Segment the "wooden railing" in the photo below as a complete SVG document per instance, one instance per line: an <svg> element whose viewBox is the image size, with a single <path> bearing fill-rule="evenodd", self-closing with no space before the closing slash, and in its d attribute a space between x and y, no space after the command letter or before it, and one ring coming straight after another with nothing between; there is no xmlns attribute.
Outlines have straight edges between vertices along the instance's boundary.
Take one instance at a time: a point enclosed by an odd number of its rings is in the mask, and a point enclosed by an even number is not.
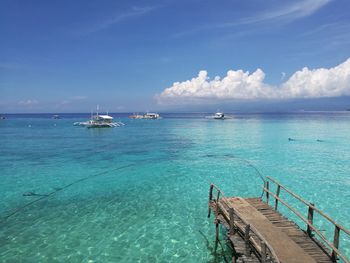
<svg viewBox="0 0 350 263"><path fill-rule="evenodd" d="M273 248L267 241L258 231L254 226L250 224L241 216L239 212L230 207L229 211L228 211L218 204L221 198L225 198L224 194L218 187L211 183L209 193L209 202L215 202L216 208L221 215L225 218L229 225L229 236L235 233L237 228L239 230L244 240L245 244L245 253L247 257L251 252L251 243L254 248L260 255L261 262L265 263L273 260L273 262L280 263L280 262ZM213 192L214 188L216 191L216 199L213 198ZM209 205L208 215L208 219L210 217L211 209ZM258 239L258 241L252 238L252 232ZM238 219L244 224L237 224ZM216 237L218 240L218 232ZM218 227L217 226L216 231L218 231Z"/></svg>
<svg viewBox="0 0 350 263"><path fill-rule="evenodd" d="M317 208L316 208L314 204L306 201L296 194L279 183L271 177L267 177L267 180L263 188L264 194L265 192L266 203L269 204L269 199L270 195L275 198L274 207L276 211L278 208L278 203L281 202L285 206L303 221L306 225L306 233L311 237L313 236L313 232L321 239L322 243L332 250L330 256L335 263L339 256L345 263L350 263L350 260L344 255L340 252L339 247L339 243L340 235L341 231L347 235L350 240L350 231L337 223L333 219L323 212ZM324 218L328 220L334 227L334 231L333 242L330 242L321 232L321 231L314 226L313 221L314 212L316 212ZM308 207L308 213L307 218L301 215L298 211L285 201L279 197L281 189ZM273 183L277 186L275 194L270 190L270 186L269 182Z"/></svg>

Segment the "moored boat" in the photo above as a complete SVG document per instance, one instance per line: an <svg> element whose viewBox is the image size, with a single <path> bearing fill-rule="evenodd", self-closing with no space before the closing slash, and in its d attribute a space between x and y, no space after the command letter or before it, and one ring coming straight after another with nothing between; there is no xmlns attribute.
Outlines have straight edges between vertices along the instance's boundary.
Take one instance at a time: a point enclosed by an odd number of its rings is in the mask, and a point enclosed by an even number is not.
<svg viewBox="0 0 350 263"><path fill-rule="evenodd" d="M223 112L219 112L215 113L216 114L210 116L206 116L206 118L211 119L213 119L222 120L227 118Z"/></svg>
<svg viewBox="0 0 350 263"><path fill-rule="evenodd" d="M146 119L159 119L161 118L159 114L155 113L148 113L144 114L143 118Z"/></svg>
<svg viewBox="0 0 350 263"><path fill-rule="evenodd" d="M136 119L143 119L143 115L138 114L134 114L132 115L131 115L127 118Z"/></svg>
<svg viewBox="0 0 350 263"><path fill-rule="evenodd" d="M214 119L224 119L225 118L225 114L221 112L217 112L216 114L215 112Z"/></svg>
<svg viewBox="0 0 350 263"><path fill-rule="evenodd" d="M108 113L105 115L99 115L98 112L98 107L96 115L92 115L90 120L86 122L75 122L74 125L77 126L83 126L89 128L111 128L115 127L124 126L124 123L120 122L113 122L113 117L108 115Z"/></svg>
<svg viewBox="0 0 350 263"><path fill-rule="evenodd" d="M146 113L142 115L136 114L132 114L134 115L129 116L129 118L136 119L159 119L162 117L157 113Z"/></svg>

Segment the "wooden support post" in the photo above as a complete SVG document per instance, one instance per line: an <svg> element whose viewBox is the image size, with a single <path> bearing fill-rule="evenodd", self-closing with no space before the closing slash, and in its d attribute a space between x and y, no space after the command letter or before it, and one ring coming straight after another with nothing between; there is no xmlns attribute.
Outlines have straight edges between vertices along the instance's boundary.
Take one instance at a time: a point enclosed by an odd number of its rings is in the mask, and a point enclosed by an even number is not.
<svg viewBox="0 0 350 263"><path fill-rule="evenodd" d="M214 222L216 227L216 232L215 247L215 253L216 251L218 246L219 238L219 220L217 219L216 218Z"/></svg>
<svg viewBox="0 0 350 263"><path fill-rule="evenodd" d="M313 224L313 219L314 209L310 206L309 205L308 212L308 222L311 224ZM307 232L308 236L310 236L311 238L312 234L312 230L310 226L308 224L307 227ZM309 203L313 206L315 205L313 203Z"/></svg>
<svg viewBox="0 0 350 263"><path fill-rule="evenodd" d="M234 226L234 210L233 208L229 208L229 224L230 228L229 231L229 235L233 235L235 233Z"/></svg>
<svg viewBox="0 0 350 263"><path fill-rule="evenodd" d="M269 199L269 191L268 193L269 189L269 181L266 181L266 190L267 188L266 195L266 202L268 205L269 201L268 203Z"/></svg>
<svg viewBox="0 0 350 263"><path fill-rule="evenodd" d="M279 184L277 187L276 196L279 197L280 192L280 188L281 188ZM278 206L278 200L279 199L275 198L275 210L277 210Z"/></svg>
<svg viewBox="0 0 350 263"><path fill-rule="evenodd" d="M267 248L266 243L262 241L261 244L261 261L262 263L266 263L267 255Z"/></svg>
<svg viewBox="0 0 350 263"><path fill-rule="evenodd" d="M334 239L333 244L336 249L340 248L339 247L339 242L340 230L339 226L335 225L334 235ZM337 254L333 249L332 254L332 261L335 262L337 261Z"/></svg>
<svg viewBox="0 0 350 263"><path fill-rule="evenodd" d="M209 205L208 210L208 218L210 218L211 213L210 202L212 201L213 193L213 186L214 188L213 184L210 185L209 196L209 203L208 207Z"/></svg>
<svg viewBox="0 0 350 263"><path fill-rule="evenodd" d="M251 252L249 240L250 238L250 224L248 224L247 226L246 224L244 236L245 248L245 254L247 257L250 256Z"/></svg>

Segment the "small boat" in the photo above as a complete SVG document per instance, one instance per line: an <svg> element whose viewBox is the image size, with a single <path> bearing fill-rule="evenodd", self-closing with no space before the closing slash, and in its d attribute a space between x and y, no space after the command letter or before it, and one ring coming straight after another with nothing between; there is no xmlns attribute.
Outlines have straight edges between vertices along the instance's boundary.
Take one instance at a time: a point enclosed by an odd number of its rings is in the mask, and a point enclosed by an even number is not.
<svg viewBox="0 0 350 263"><path fill-rule="evenodd" d="M134 115L129 116L129 118L136 119L159 119L162 117L159 114L155 113L147 113L142 115L136 114L132 114Z"/></svg>
<svg viewBox="0 0 350 263"><path fill-rule="evenodd" d="M225 117L224 113L220 112L217 112L216 114L215 112L214 119L225 119Z"/></svg>
<svg viewBox="0 0 350 263"><path fill-rule="evenodd" d="M143 118L146 119L159 119L161 118L159 114L155 113L148 113L144 114Z"/></svg>
<svg viewBox="0 0 350 263"><path fill-rule="evenodd" d="M143 116L145 115L134 114L129 116L128 117L128 118L135 119L143 119Z"/></svg>
<svg viewBox="0 0 350 263"><path fill-rule="evenodd" d="M0 116L1 121L2 120L6 119L6 117L1 115Z"/></svg>
<svg viewBox="0 0 350 263"><path fill-rule="evenodd" d="M108 113L105 115L99 115L98 112L98 107L96 115L92 115L90 120L86 122L75 122L74 125L77 126L83 126L89 128L111 128L115 127L124 126L125 124L121 122L113 122L113 117L108 115Z"/></svg>
<svg viewBox="0 0 350 263"><path fill-rule="evenodd" d="M227 118L223 112L218 112L213 115L211 116L206 116L206 118L211 119L215 119L222 120Z"/></svg>
<svg viewBox="0 0 350 263"><path fill-rule="evenodd" d="M52 119L60 119L62 118L58 115L54 115L53 114Z"/></svg>

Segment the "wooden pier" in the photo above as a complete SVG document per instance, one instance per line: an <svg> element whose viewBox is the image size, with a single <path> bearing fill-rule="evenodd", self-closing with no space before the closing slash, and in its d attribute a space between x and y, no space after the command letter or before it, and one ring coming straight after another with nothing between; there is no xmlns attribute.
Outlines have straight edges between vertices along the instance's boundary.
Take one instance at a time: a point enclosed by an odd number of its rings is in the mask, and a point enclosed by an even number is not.
<svg viewBox="0 0 350 263"><path fill-rule="evenodd" d="M350 238L350 231L339 225L327 215L315 207L315 205L306 201L268 176L263 188L263 198L257 198L226 197L218 187L212 184L210 185L209 198L209 205L208 218L213 211L215 218L214 222L216 226L216 248L219 241L219 225L224 226L226 230L228 243L232 249L232 262L249 262L253 263L257 262L290 263L331 263L340 260L339 262L350 263L350 261L341 251L339 247L339 242L340 232L346 235ZM330 242L313 224L313 218L314 212L318 213L323 219L331 223L334 228L334 233L333 242ZM302 203L308 207L308 211L307 218L302 216L300 212L285 201L280 198L281 191ZM301 229L298 225L280 213L278 210L279 203L286 207L306 224L306 230ZM270 183L275 184L276 192L274 193L269 189Z"/></svg>

